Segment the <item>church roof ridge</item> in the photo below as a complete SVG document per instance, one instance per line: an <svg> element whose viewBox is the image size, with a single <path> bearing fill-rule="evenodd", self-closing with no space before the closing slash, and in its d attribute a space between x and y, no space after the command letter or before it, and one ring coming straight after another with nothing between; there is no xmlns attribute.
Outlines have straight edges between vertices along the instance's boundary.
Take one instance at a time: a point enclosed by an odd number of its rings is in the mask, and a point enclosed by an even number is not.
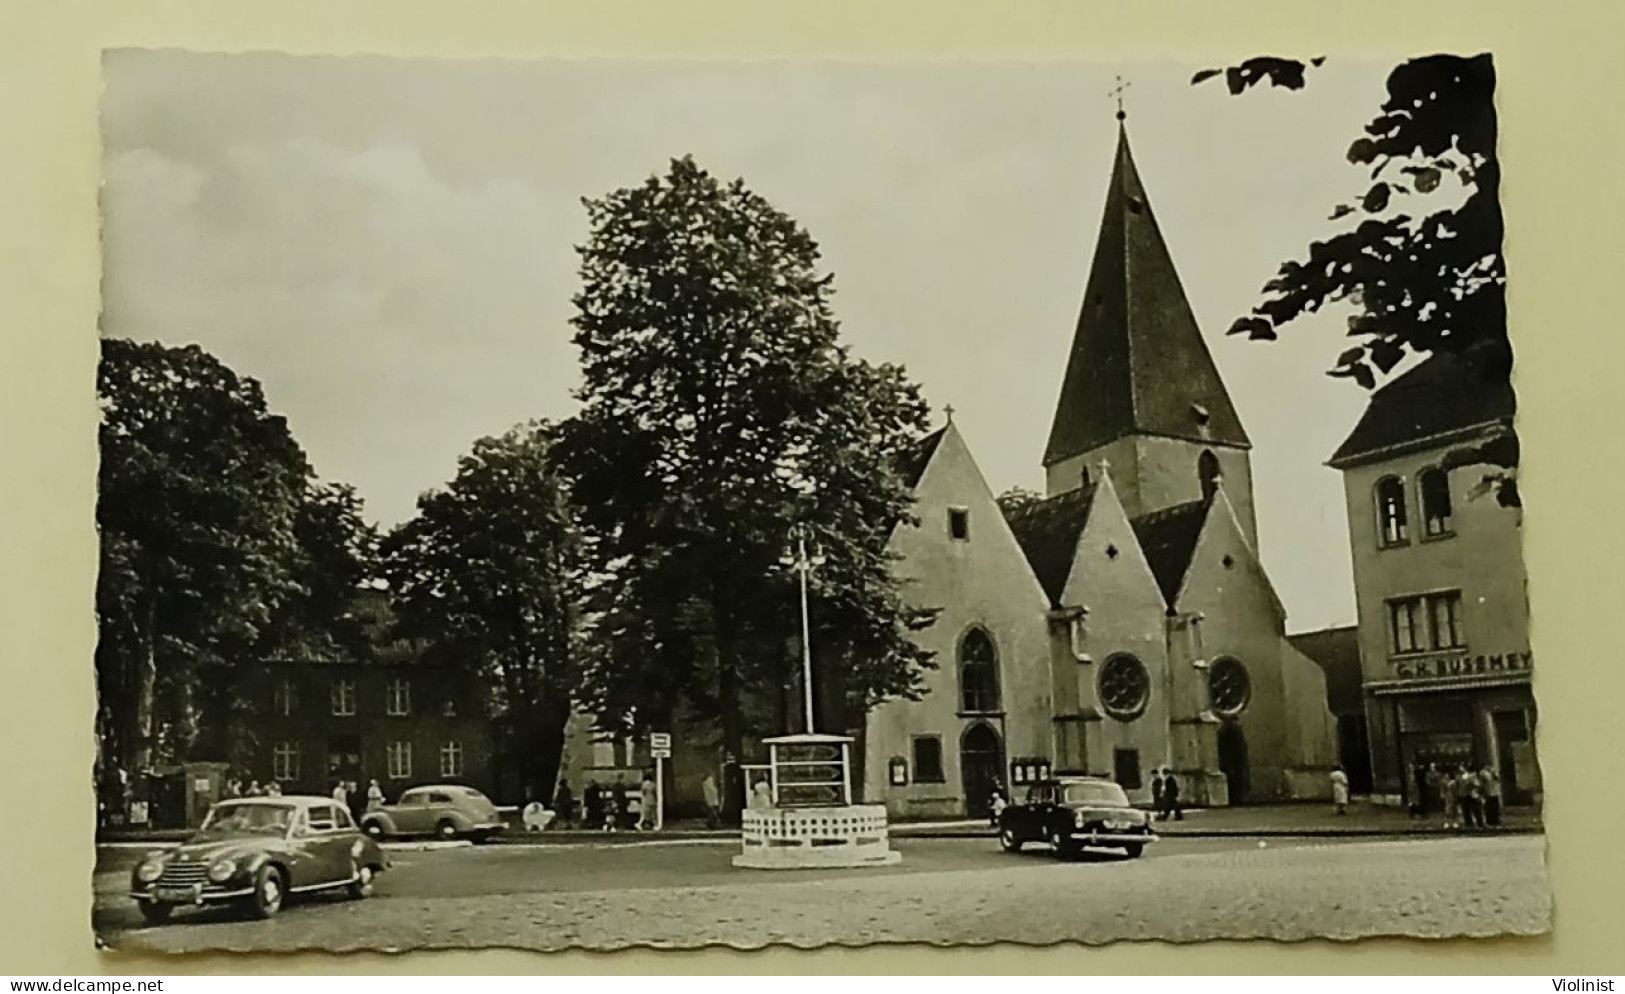
<svg viewBox="0 0 1625 994"><path fill-rule="evenodd" d="M896 471L910 489L916 488L935 454L951 423L950 421L907 446L896 460Z"/></svg>
<svg viewBox="0 0 1625 994"><path fill-rule="evenodd" d="M1195 500L1163 508L1131 518L1130 524L1167 604L1173 606L1185 577L1188 572L1210 508L1219 491L1215 490L1211 495Z"/></svg>
<svg viewBox="0 0 1625 994"><path fill-rule="evenodd" d="M1135 165L1125 125L1120 121L1116 154L1091 267L1044 459L1046 467L1128 434L1151 433L1219 445L1250 447L1250 442L1199 328Z"/></svg>
<svg viewBox="0 0 1625 994"><path fill-rule="evenodd" d="M1052 606L1058 606L1071 570L1077 544L1091 511L1098 484L1067 491L1003 513L1008 524Z"/></svg>

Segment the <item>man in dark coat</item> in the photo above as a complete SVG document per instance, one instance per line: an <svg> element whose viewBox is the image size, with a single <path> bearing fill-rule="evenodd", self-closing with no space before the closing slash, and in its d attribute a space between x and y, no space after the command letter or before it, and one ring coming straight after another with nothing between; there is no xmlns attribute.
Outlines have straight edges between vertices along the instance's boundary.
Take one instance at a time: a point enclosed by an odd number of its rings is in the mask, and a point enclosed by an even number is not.
<svg viewBox="0 0 1625 994"><path fill-rule="evenodd" d="M1164 795L1166 808L1174 820L1183 820L1183 811L1180 802L1180 785L1177 776L1171 771L1164 767Z"/></svg>
<svg viewBox="0 0 1625 994"><path fill-rule="evenodd" d="M1157 820L1166 820L1167 811L1166 802L1165 780L1161 768L1156 768L1151 783L1151 789L1154 815Z"/></svg>

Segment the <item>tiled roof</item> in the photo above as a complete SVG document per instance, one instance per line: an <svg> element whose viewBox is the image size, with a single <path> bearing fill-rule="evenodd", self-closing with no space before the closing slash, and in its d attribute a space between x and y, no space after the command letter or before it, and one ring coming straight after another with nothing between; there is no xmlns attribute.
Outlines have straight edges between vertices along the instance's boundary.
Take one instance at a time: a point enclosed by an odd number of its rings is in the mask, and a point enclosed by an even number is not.
<svg viewBox="0 0 1625 994"><path fill-rule="evenodd" d="M1332 467L1352 466L1379 453L1473 427L1496 422L1510 422L1515 412L1515 399L1509 374L1502 363L1482 364L1454 354L1438 352L1374 392L1361 419L1330 460Z"/></svg>
<svg viewBox="0 0 1625 994"><path fill-rule="evenodd" d="M1070 572L1078 541L1089 514L1095 492L1095 487L1084 487L1049 498L1006 513L1006 518L1035 574L1050 600L1052 607L1058 607Z"/></svg>
<svg viewBox="0 0 1625 994"><path fill-rule="evenodd" d="M1172 605L1190 565L1209 505L1209 500L1197 500L1146 514L1133 519L1130 523L1167 604Z"/></svg>
<svg viewBox="0 0 1625 994"><path fill-rule="evenodd" d="M1329 708L1336 714L1358 713L1363 709L1362 675L1357 626L1344 626L1303 633L1289 636L1289 640L1296 649L1315 662L1325 674Z"/></svg>
<svg viewBox="0 0 1625 994"><path fill-rule="evenodd" d="M947 430L946 425L921 439L903 453L898 462L897 469L905 484L912 489L917 486L925 470L938 447Z"/></svg>
<svg viewBox="0 0 1625 994"><path fill-rule="evenodd" d="M1250 443L1197 324L1133 160L1125 130L1120 130L1115 162L1090 273L1044 459L1047 466L1134 432L1246 447Z"/></svg>

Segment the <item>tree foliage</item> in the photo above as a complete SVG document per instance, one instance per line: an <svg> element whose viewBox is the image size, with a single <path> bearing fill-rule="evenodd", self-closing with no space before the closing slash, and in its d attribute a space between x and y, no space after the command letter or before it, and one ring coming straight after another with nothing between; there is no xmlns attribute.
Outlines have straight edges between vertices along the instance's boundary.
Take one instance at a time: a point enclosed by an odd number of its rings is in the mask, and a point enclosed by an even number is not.
<svg viewBox="0 0 1625 994"><path fill-rule="evenodd" d="M425 643L431 656L467 667L491 688L496 719L517 762L521 778L536 797L550 799L577 670L579 542L566 494L550 457L553 429L544 423L528 423L497 437L480 439L460 462L450 485L419 498L416 516L385 537L382 547L382 570L396 599L401 633Z"/></svg>
<svg viewBox="0 0 1625 994"><path fill-rule="evenodd" d="M105 755L130 770L184 757L206 721L198 694L212 672L229 671L259 646L281 610L299 591L299 545L296 529L310 476L308 463L282 418L268 412L259 383L237 375L198 347L176 348L111 339L104 341L97 383L102 413L97 521L101 537L97 598L99 639L96 657Z"/></svg>
<svg viewBox="0 0 1625 994"><path fill-rule="evenodd" d="M1257 340L1274 340L1284 325L1333 303L1349 302L1348 336L1356 341L1339 355L1329 375L1353 380L1369 391L1411 354L1452 353L1464 358L1466 375L1503 383L1510 374L1512 360L1506 325L1502 216L1499 203L1500 171L1496 154L1495 76L1491 58L1438 55L1406 61L1389 73L1385 103L1347 150L1347 160L1367 170L1368 183L1361 194L1335 208L1330 219L1348 221L1340 233L1312 243L1303 257L1286 261L1264 289L1265 298L1229 329ZM1224 75L1233 94L1265 81L1295 89L1304 85L1304 63L1271 58L1196 74L1193 84ZM1508 433L1455 458L1462 464L1478 461L1509 469L1516 466L1517 446ZM1495 478L1502 503L1518 502L1510 473Z"/></svg>
<svg viewBox="0 0 1625 994"><path fill-rule="evenodd" d="M738 181L723 185L686 157L646 183L585 201L592 232L579 251L582 281L572 322L582 362L581 412L562 427L559 455L581 511L593 577L591 600L598 653L582 682L586 701L605 721L631 726L669 720L680 704L721 725L720 744L737 756L746 733L774 720L752 712L752 702L796 684L799 626L793 580L781 563L792 522L806 526L823 556L812 590L813 641L827 698L823 720L844 728L847 708L863 710L886 698L919 694L921 670L932 662L907 636L932 616L902 603L885 550L892 528L908 517L911 494L894 469L902 452L925 431L929 409L898 367L861 362L842 346L831 308L832 277L820 271L818 248L802 227Z"/></svg>
<svg viewBox="0 0 1625 994"><path fill-rule="evenodd" d="M1003 513L1007 516L1044 501L1042 494L1018 486L1010 488L997 496L996 501Z"/></svg>

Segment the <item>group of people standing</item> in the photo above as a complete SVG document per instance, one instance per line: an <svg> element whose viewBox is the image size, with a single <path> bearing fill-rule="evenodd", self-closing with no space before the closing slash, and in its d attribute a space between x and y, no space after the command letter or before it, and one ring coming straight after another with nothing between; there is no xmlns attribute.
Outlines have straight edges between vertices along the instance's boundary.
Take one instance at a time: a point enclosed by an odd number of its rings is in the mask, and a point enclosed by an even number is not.
<svg viewBox="0 0 1625 994"><path fill-rule="evenodd" d="M1179 779L1169 768L1163 767L1154 771L1151 786L1154 813L1157 820L1183 820L1184 816L1181 800L1181 788Z"/></svg>
<svg viewBox="0 0 1625 994"><path fill-rule="evenodd" d="M1409 810L1413 817L1425 818L1437 814L1443 814L1445 828L1477 828L1498 826L1501 822L1503 803L1502 785L1494 769L1489 765L1476 770L1469 766L1428 764L1413 769L1413 800Z"/></svg>
<svg viewBox="0 0 1625 994"><path fill-rule="evenodd" d="M242 778L228 778L222 786L222 796L227 799L246 797L278 797L282 795L281 785L274 780L264 786L256 779L251 779L245 782Z"/></svg>
<svg viewBox="0 0 1625 994"><path fill-rule="evenodd" d="M659 799L652 776L645 776L640 784L635 785L619 780L605 785L592 779L583 792L580 827L611 832L619 830L651 830L657 827ZM560 796L554 799L558 817L566 823L573 822L573 799L568 796L568 788L561 786Z"/></svg>
<svg viewBox="0 0 1625 994"><path fill-rule="evenodd" d="M385 802L385 796L377 780L372 779L365 793L360 790L356 781L337 781L332 793L332 798L334 802L347 810L355 821L359 822L365 812L381 808Z"/></svg>

